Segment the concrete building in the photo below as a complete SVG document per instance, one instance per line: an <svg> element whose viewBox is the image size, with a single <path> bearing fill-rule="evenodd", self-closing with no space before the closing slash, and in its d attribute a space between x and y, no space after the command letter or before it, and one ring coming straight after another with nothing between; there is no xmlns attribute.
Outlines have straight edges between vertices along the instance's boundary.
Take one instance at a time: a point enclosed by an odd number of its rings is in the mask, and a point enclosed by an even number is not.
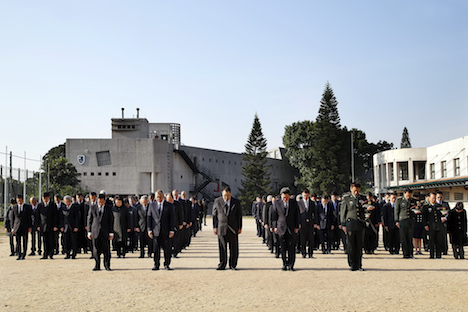
<svg viewBox="0 0 468 312"><path fill-rule="evenodd" d="M390 150L378 153L373 156L375 193L382 194L391 190L400 191L408 187L416 192L424 193L431 191L439 190L443 192L444 198L453 207L456 202L461 201L467 204L468 200L468 135L460 138L425 148L409 148Z"/></svg>
<svg viewBox="0 0 468 312"><path fill-rule="evenodd" d="M79 171L82 185L90 190L98 191L104 189L110 194L133 195L147 194L158 189L165 191L175 189L184 190L193 195L211 200L220 195L221 189L225 186L230 186L234 196L238 194L241 183L242 154L200 148L181 145L181 138L180 125L176 123L149 123L147 119L139 118L139 111L136 118L125 118L122 110L122 119L111 119L112 135L111 139L66 139L66 157ZM272 188L275 192L285 185L293 186L296 169L291 167L281 148L275 148L269 152L268 163L272 168L271 173Z"/></svg>

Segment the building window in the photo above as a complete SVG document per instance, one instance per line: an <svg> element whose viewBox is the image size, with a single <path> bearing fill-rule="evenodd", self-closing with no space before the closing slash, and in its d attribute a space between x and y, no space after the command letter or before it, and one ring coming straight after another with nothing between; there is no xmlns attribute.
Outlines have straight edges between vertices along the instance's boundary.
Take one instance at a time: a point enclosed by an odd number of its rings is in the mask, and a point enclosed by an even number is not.
<svg viewBox="0 0 468 312"><path fill-rule="evenodd" d="M441 164L441 177L443 178L447 177L447 170L446 161L442 161Z"/></svg>
<svg viewBox="0 0 468 312"><path fill-rule="evenodd" d="M112 175L115 176L116 176L116 172L113 172Z"/></svg>
<svg viewBox="0 0 468 312"><path fill-rule="evenodd" d="M394 181L394 165L393 163L389 163L388 166L390 178L391 181Z"/></svg>
<svg viewBox="0 0 468 312"><path fill-rule="evenodd" d="M181 175L180 178L183 179L183 175Z"/></svg>
<svg viewBox="0 0 468 312"><path fill-rule="evenodd" d="M109 176L109 172L105 172L105 176Z"/></svg>
<svg viewBox="0 0 468 312"><path fill-rule="evenodd" d="M94 172L91 172L90 175L93 176L94 176Z"/></svg>
<svg viewBox="0 0 468 312"><path fill-rule="evenodd" d="M431 179L435 179L435 165L436 164L432 163L430 165L430 175Z"/></svg>
<svg viewBox="0 0 468 312"><path fill-rule="evenodd" d="M202 157L202 161L205 161L204 157L203 159Z"/></svg>
<svg viewBox="0 0 468 312"><path fill-rule="evenodd" d="M101 176L103 174L100 172L98 172L98 176Z"/></svg>
<svg viewBox="0 0 468 312"><path fill-rule="evenodd" d="M454 193L454 200L457 201L463 201L464 199L463 193Z"/></svg>
<svg viewBox="0 0 468 312"><path fill-rule="evenodd" d="M83 172L83 176L87 176L87 172Z"/></svg>
<svg viewBox="0 0 468 312"><path fill-rule="evenodd" d="M426 162L420 161L416 161L414 162L413 163L413 168L414 180L416 181L425 179L425 172Z"/></svg>
<svg viewBox="0 0 468 312"><path fill-rule="evenodd" d="M209 162L211 162L211 158L210 157Z"/></svg>
<svg viewBox="0 0 468 312"><path fill-rule="evenodd" d="M229 162L228 160L228 164L231 164L230 160Z"/></svg>
<svg viewBox="0 0 468 312"><path fill-rule="evenodd" d="M222 160L223 165L224 164L224 160Z"/></svg>
<svg viewBox="0 0 468 312"><path fill-rule="evenodd" d="M216 163L218 163L218 160L216 160Z"/></svg>
<svg viewBox="0 0 468 312"><path fill-rule="evenodd" d="M455 159L454 160L454 175L456 176L460 176L460 160L461 159L457 158Z"/></svg>
<svg viewBox="0 0 468 312"><path fill-rule="evenodd" d="M111 162L110 151L100 151L102 152L97 152L96 154L98 166L102 166L111 165Z"/></svg>
<svg viewBox="0 0 468 312"><path fill-rule="evenodd" d="M399 175L399 179L403 181L408 180L409 180L408 173L408 162L399 162L398 165Z"/></svg>

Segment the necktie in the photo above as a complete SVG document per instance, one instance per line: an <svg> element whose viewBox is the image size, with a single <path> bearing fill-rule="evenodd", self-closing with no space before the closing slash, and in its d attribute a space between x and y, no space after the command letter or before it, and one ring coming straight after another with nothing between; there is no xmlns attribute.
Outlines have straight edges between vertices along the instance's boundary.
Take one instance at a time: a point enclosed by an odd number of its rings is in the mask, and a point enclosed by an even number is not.
<svg viewBox="0 0 468 312"><path fill-rule="evenodd" d="M101 217L103 212L103 210L101 206L99 209L99 217Z"/></svg>
<svg viewBox="0 0 468 312"><path fill-rule="evenodd" d="M226 202L224 206L224 211L227 216L228 213L228 205Z"/></svg>
<svg viewBox="0 0 468 312"><path fill-rule="evenodd" d="M285 206L284 204L285 209L284 212L286 216L287 214L288 206L288 202L285 202Z"/></svg>
<svg viewBox="0 0 468 312"><path fill-rule="evenodd" d="M158 204L158 213L161 214L161 204Z"/></svg>
<svg viewBox="0 0 468 312"><path fill-rule="evenodd" d="M19 213L23 212L22 211L22 206L19 206Z"/></svg>

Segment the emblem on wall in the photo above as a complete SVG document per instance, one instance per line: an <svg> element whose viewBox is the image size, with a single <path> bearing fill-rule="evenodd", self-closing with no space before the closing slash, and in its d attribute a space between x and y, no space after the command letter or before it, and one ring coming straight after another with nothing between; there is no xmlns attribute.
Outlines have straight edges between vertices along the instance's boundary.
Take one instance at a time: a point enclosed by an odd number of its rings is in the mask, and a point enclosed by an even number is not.
<svg viewBox="0 0 468 312"><path fill-rule="evenodd" d="M77 161L79 165L83 165L85 163L86 159L85 155L77 155Z"/></svg>

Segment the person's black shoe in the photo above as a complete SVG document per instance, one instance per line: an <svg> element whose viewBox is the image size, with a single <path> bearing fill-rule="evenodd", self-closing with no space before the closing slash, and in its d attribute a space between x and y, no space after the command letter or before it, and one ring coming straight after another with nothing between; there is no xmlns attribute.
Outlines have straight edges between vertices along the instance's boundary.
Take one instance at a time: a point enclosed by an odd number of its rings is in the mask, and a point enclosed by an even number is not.
<svg viewBox="0 0 468 312"><path fill-rule="evenodd" d="M121 255L118 255L117 258L121 258Z"/></svg>
<svg viewBox="0 0 468 312"><path fill-rule="evenodd" d="M360 269L356 268L352 268L349 270L354 271L358 271Z"/></svg>
<svg viewBox="0 0 468 312"><path fill-rule="evenodd" d="M288 269L288 267L287 266L283 266L282 269L282 271L287 271Z"/></svg>
<svg viewBox="0 0 468 312"><path fill-rule="evenodd" d="M14 252L9 255L11 256L15 256L15 253Z"/></svg>
<svg viewBox="0 0 468 312"><path fill-rule="evenodd" d="M76 256L72 256L72 259L76 259Z"/></svg>
<svg viewBox="0 0 468 312"><path fill-rule="evenodd" d="M94 257L91 255L89 259L93 259Z"/></svg>
<svg viewBox="0 0 468 312"><path fill-rule="evenodd" d="M53 255L51 253L50 258L51 259L53 259Z"/></svg>
<svg viewBox="0 0 468 312"><path fill-rule="evenodd" d="M63 258L65 259L70 259L70 256L68 255Z"/></svg>
<svg viewBox="0 0 468 312"><path fill-rule="evenodd" d="M21 260L22 259L21 255L17 257L16 260Z"/></svg>
<svg viewBox="0 0 468 312"><path fill-rule="evenodd" d="M42 253L41 249L40 251L39 249L38 254L41 255Z"/></svg>
<svg viewBox="0 0 468 312"><path fill-rule="evenodd" d="M145 258L143 257L145 256L141 255L137 258Z"/></svg>
<svg viewBox="0 0 468 312"><path fill-rule="evenodd" d="M172 267L171 269L169 265L167 265L164 267L166 271L167 269L168 271L173 270Z"/></svg>
<svg viewBox="0 0 468 312"><path fill-rule="evenodd" d="M154 271L160 270L159 269L159 267L155 266L151 269Z"/></svg>
<svg viewBox="0 0 468 312"><path fill-rule="evenodd" d="M111 271L113 270L109 267L106 267L105 270L107 271Z"/></svg>
<svg viewBox="0 0 468 312"><path fill-rule="evenodd" d="M174 254L173 257L175 258L179 258L178 255L179 254Z"/></svg>
<svg viewBox="0 0 468 312"><path fill-rule="evenodd" d="M219 266L215 269L218 270L225 270L225 267Z"/></svg>
<svg viewBox="0 0 468 312"><path fill-rule="evenodd" d="M239 270L235 267L230 267L231 270L235 271Z"/></svg>
<svg viewBox="0 0 468 312"><path fill-rule="evenodd" d="M40 260L42 260L47 259L47 255L45 255L41 257Z"/></svg>
<svg viewBox="0 0 468 312"><path fill-rule="evenodd" d="M93 271L99 271L100 269L101 268L97 266L93 268Z"/></svg>
<svg viewBox="0 0 468 312"><path fill-rule="evenodd" d="M35 252L31 252L28 256L35 256Z"/></svg>
<svg viewBox="0 0 468 312"><path fill-rule="evenodd" d="M279 258L279 257L278 253L276 256L275 254L275 258Z"/></svg>
<svg viewBox="0 0 468 312"><path fill-rule="evenodd" d="M290 267L289 270L291 271L295 271L294 267Z"/></svg>
<svg viewBox="0 0 468 312"><path fill-rule="evenodd" d="M304 258L306 258L306 255L304 254L301 256Z"/></svg>

